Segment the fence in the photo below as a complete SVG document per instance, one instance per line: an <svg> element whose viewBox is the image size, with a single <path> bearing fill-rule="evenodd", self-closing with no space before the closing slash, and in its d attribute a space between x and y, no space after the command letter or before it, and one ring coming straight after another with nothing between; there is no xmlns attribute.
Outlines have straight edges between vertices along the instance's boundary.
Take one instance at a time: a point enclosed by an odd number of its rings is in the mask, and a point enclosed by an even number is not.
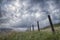
<svg viewBox="0 0 60 40"><path fill-rule="evenodd" d="M51 18L49 14L48 16L49 21L51 28L52 32L55 33L55 31ZM40 21L37 21L37 25L38 31L40 31L39 22ZM32 29L34 32L34 25L32 25ZM31 31L31 30L30 29L30 31Z"/></svg>

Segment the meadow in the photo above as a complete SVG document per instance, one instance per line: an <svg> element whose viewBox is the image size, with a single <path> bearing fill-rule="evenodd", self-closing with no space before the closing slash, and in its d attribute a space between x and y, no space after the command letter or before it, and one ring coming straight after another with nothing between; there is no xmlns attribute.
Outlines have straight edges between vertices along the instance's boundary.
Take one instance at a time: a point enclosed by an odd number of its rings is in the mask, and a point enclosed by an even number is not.
<svg viewBox="0 0 60 40"><path fill-rule="evenodd" d="M7 35L0 34L0 40L60 40L60 27L55 27L55 32L54 34L51 30L51 28L44 29L39 31L32 31L20 32L12 32L5 34Z"/></svg>

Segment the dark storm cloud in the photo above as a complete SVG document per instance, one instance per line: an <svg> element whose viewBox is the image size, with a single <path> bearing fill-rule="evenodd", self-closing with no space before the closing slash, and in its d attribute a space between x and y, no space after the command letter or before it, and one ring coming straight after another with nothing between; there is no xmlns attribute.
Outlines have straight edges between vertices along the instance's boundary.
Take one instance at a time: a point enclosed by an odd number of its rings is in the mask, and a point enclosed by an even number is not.
<svg viewBox="0 0 60 40"><path fill-rule="evenodd" d="M0 23L7 23L8 19L0 19Z"/></svg>
<svg viewBox="0 0 60 40"><path fill-rule="evenodd" d="M44 10L49 10L49 7L48 9L49 5L49 4L54 5L56 5L56 8L59 8L60 6L60 0L31 0L31 3L35 5L40 4L40 6L42 9L42 10L46 9ZM48 3L47 4L47 2L48 2Z"/></svg>
<svg viewBox="0 0 60 40"><path fill-rule="evenodd" d="M41 3L45 1L43 0L31 0L31 3L35 3L36 4L37 3Z"/></svg>
<svg viewBox="0 0 60 40"><path fill-rule="evenodd" d="M2 1L1 10L0 12L2 12L0 15L3 18L0 18L2 21L0 21L0 22L3 22L3 25L4 25L4 22L6 24L8 23L10 28L10 25L12 25L13 27L28 27L31 26L33 24L36 25L36 21L39 20L41 23L40 24L43 27L43 26L49 25L49 23L47 18L47 13L50 13L52 19L55 24L56 20L58 20L60 15L60 6L59 5L60 5L60 1L59 0L4 0ZM59 13L57 14L57 13ZM48 12L47 12L48 11ZM55 20L55 21L54 21ZM0 23L1 24L1 23ZM6 25L5 26L6 26Z"/></svg>
<svg viewBox="0 0 60 40"><path fill-rule="evenodd" d="M33 6L30 6L27 8L29 11L31 15L31 13L34 14L39 11L39 9L41 9L41 12L50 13L52 17L52 19L54 23L56 22L56 18L58 20L59 18L57 18L57 15L59 17L60 14L60 11L59 10L60 8L59 8L59 5L60 5L59 0L49 0L49 1L48 0L30 0L31 1L31 5L33 5ZM43 20L43 19L46 20L46 18L45 18L46 16L41 17L41 20ZM33 8L37 8L37 6L39 7L38 9L33 9ZM43 15L46 15L46 14L43 14ZM55 16L54 14L56 14ZM50 9L50 8L52 8ZM55 12L55 11L57 11ZM57 14L57 13L59 13ZM54 6L53 6L54 5ZM55 7L55 8L54 8ZM47 11L48 11L48 12ZM53 13L54 12L54 13ZM53 16L54 15L54 16ZM33 18L34 19L34 18ZM44 18L45 18L45 19ZM54 20L55 20L55 21ZM47 22L47 21L46 22ZM59 21L58 21L59 22ZM46 25L46 24L45 25Z"/></svg>
<svg viewBox="0 0 60 40"><path fill-rule="evenodd" d="M1 2L4 0L0 0L0 5L1 3Z"/></svg>

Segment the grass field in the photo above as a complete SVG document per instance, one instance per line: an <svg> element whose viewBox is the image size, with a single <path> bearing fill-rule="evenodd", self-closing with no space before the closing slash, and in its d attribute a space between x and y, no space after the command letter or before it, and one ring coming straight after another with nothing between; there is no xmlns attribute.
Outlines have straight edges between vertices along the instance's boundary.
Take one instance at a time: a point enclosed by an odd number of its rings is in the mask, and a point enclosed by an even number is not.
<svg viewBox="0 0 60 40"><path fill-rule="evenodd" d="M40 31L36 31L28 32L12 32L6 35L0 34L0 40L60 40L60 29L59 31L60 27L55 27L55 34L52 33L50 28L45 29ZM3 36L2 37L2 35L3 35Z"/></svg>

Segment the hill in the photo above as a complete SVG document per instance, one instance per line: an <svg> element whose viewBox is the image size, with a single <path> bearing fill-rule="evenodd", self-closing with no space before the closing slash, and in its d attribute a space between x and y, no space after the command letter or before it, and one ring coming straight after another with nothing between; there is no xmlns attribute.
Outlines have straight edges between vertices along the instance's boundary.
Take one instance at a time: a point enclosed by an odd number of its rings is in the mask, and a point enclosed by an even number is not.
<svg viewBox="0 0 60 40"><path fill-rule="evenodd" d="M56 24L53 24L54 27L60 27L60 23ZM50 25L47 26L41 29L46 29L50 28Z"/></svg>
<svg viewBox="0 0 60 40"><path fill-rule="evenodd" d="M8 35L4 36L0 35L0 40L60 40L60 29L59 31L60 27L58 27L58 24L56 28L55 26L55 33L53 34L50 28L47 28L40 31L34 31L28 32L30 31L26 32L14 32L14 31L9 33ZM60 26L60 25L59 24L59 26Z"/></svg>

